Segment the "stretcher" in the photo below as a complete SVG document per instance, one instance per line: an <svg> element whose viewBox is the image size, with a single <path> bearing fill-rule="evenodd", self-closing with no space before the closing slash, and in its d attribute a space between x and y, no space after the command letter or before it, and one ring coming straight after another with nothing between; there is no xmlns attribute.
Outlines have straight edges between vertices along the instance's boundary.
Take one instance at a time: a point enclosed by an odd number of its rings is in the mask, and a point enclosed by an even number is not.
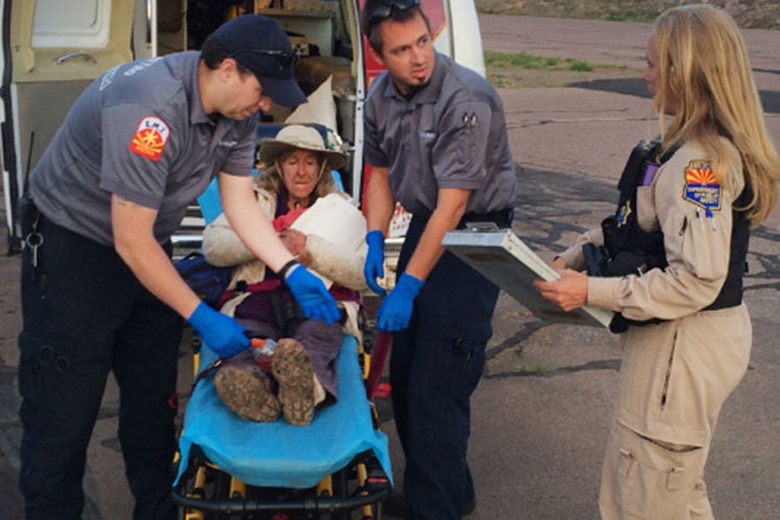
<svg viewBox="0 0 780 520"><path fill-rule="evenodd" d="M381 502L392 492L392 475L387 435L379 430L373 407L367 397L357 339L346 335L337 361L339 374L339 398L336 404L316 412L314 421L307 427L290 426L282 419L272 423L257 423L241 419L221 403L215 389L212 374L200 377L187 405L182 433L179 440L179 465L174 487L174 499L183 509L183 518L190 520L209 518L266 518L276 520L299 518L381 518ZM210 370L217 358L205 345L200 353L202 370Z"/></svg>
<svg viewBox="0 0 780 520"><path fill-rule="evenodd" d="M291 426L281 419L273 423L259 423L243 420L222 404L214 385L216 354L205 345L196 345L195 368L197 382L187 404L177 457L178 468L173 490L174 501L179 505L182 520L229 519L285 520L301 518L334 519L382 519L382 501L391 495L393 482L387 435L379 430L379 420L372 402L387 351L382 340L378 342L377 356L370 356L368 338L365 334L361 343L354 336L346 335L337 362L339 378L338 399L336 404L316 412L314 421L307 427ZM218 185L215 179L198 201L206 225L212 222L222 211ZM278 127L270 129L260 126L257 137L277 135ZM340 175L334 171L336 182L341 187Z"/></svg>

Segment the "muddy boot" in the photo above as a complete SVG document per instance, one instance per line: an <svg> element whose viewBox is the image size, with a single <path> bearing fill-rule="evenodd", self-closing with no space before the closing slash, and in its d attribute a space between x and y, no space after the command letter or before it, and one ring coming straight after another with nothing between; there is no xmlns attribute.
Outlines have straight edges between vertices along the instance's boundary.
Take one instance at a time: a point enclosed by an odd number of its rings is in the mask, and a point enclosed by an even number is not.
<svg viewBox="0 0 780 520"><path fill-rule="evenodd" d="M314 386L312 365L307 352L302 344L292 339L285 338L278 341L273 360L273 373L279 385L279 399L284 417L289 424L299 426L306 426L312 422L314 414Z"/></svg>
<svg viewBox="0 0 780 520"><path fill-rule="evenodd" d="M260 368L252 363L245 364L227 364L220 367L215 377L215 387L218 394L224 404L243 419L258 422L274 422L281 416L281 405L273 391L273 382Z"/></svg>

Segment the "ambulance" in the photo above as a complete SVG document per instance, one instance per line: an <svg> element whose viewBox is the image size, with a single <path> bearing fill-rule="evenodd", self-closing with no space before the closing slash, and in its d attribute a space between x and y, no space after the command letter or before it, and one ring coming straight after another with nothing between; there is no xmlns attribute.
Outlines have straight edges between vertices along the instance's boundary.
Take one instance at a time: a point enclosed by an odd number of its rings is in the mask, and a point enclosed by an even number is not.
<svg viewBox="0 0 780 520"><path fill-rule="evenodd" d="M72 104L92 80L119 63L150 58L190 49L197 49L207 35L227 20L249 13L259 13L274 18L286 31L300 56L295 77L311 101L296 112L276 106L263 116L263 125L283 124L295 117L300 123L311 117L332 131L333 138L349 153L350 161L340 174L345 189L359 206L368 174L363 159L363 105L371 82L383 69L371 56L359 25L359 11L366 0L0 0L2 27L0 132L0 160L2 164L4 204L8 231L7 254L21 250L22 240L17 224L16 201L24 189L27 176L35 166ZM484 75L485 69L477 13L473 0L419 0L430 19L436 49ZM405 215L399 207L390 232L395 237L403 236ZM188 222L198 228L197 216Z"/></svg>

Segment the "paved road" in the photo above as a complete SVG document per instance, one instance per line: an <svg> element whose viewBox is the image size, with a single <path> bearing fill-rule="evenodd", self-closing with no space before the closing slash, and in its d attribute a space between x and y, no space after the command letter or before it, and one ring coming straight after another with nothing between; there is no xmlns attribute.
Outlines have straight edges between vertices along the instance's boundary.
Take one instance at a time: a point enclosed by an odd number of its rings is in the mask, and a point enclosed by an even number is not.
<svg viewBox="0 0 780 520"><path fill-rule="evenodd" d="M535 318L516 302L502 294L494 322L495 333L488 350L488 369L474 399L474 425L470 455L479 496L478 510L470 519L588 520L597 518L596 501L602 454L619 363L618 340L603 329L547 324ZM649 102L641 82L629 80L618 82L600 82L557 89L502 90L521 183L515 231L547 259L568 244L578 232L593 226L612 209L616 194L613 186L628 153L637 140L654 132L655 127L647 122ZM723 411L708 474L715 513L720 520L766 520L776 518L780 495L777 483L780 451L776 438L780 423L780 352L774 347L780 328L777 311L780 300L780 219L777 211L769 223L754 234L750 252L751 273L746 283L746 296L754 321L755 342L750 372ZM648 26L640 24L484 16L480 20L486 49L528 53L642 67ZM0 257L0 481L8 483L0 497L0 519L21 519L21 503L15 487L20 429L16 413L16 336L20 326L18 278L19 258ZM117 398L113 384L106 395L89 454L90 460L86 481L89 496L85 520L129 520L130 504L115 434ZM775 54L780 45L780 32L746 31L746 36L767 111L767 120L776 141L780 143L780 65ZM402 467L388 403L382 403L384 426L391 435L395 468ZM182 356L182 389L187 389L188 359Z"/></svg>
<svg viewBox="0 0 780 520"><path fill-rule="evenodd" d="M606 331L538 322L513 300L502 298L494 323L496 332L490 344L487 374L476 394L472 451L480 502L477 518L550 519L595 519L601 459L619 363L617 340ZM515 230L547 258L571 241L575 233L592 226L611 208L616 196L613 186L635 141L658 130L654 123L648 124L649 99L641 80L602 81L559 89L530 89L503 91L515 155L523 169ZM750 369L744 381L723 410L707 475L716 518L729 520L761 520L778 518L780 447L772 438L780 423L780 354L775 346L780 327L777 312L780 296L780 210L752 236L745 296L753 316L754 346ZM649 26L642 24L482 16L481 21L484 48L631 66L642 71ZM780 47L780 33L771 31L745 31L746 38L771 133L780 144L780 65L775 51Z"/></svg>

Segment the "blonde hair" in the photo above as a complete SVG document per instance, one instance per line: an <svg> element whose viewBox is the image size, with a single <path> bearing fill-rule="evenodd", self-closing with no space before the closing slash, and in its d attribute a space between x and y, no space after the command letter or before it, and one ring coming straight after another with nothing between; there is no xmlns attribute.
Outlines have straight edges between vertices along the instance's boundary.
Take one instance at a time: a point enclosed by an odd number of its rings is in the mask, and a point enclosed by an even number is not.
<svg viewBox="0 0 780 520"><path fill-rule="evenodd" d="M265 165L261 163L259 166L262 171L258 174L255 182L257 187L278 195L280 193L287 193L287 189L283 181L283 177L281 169L281 165L296 149L291 147L289 150L281 152L276 156L271 164ZM338 191L338 187L332 174L332 169L323 155L319 153L313 152L316 153L320 171L320 176L310 198L310 204L313 204L316 199Z"/></svg>
<svg viewBox="0 0 780 520"><path fill-rule="evenodd" d="M712 158L714 173L723 186L729 167L738 161L722 145L722 136L729 138L740 155L745 174L752 189L752 199L746 207L740 209L746 210L752 227L756 227L766 219L777 202L777 185L780 174L780 158L766 128L763 110L753 78L747 52L739 28L727 13L709 5L700 4L676 7L663 12L654 24L654 35L660 73L660 83L653 107L662 114L667 99L677 99L675 113L670 124L661 132L664 151L688 140L698 142Z"/></svg>

